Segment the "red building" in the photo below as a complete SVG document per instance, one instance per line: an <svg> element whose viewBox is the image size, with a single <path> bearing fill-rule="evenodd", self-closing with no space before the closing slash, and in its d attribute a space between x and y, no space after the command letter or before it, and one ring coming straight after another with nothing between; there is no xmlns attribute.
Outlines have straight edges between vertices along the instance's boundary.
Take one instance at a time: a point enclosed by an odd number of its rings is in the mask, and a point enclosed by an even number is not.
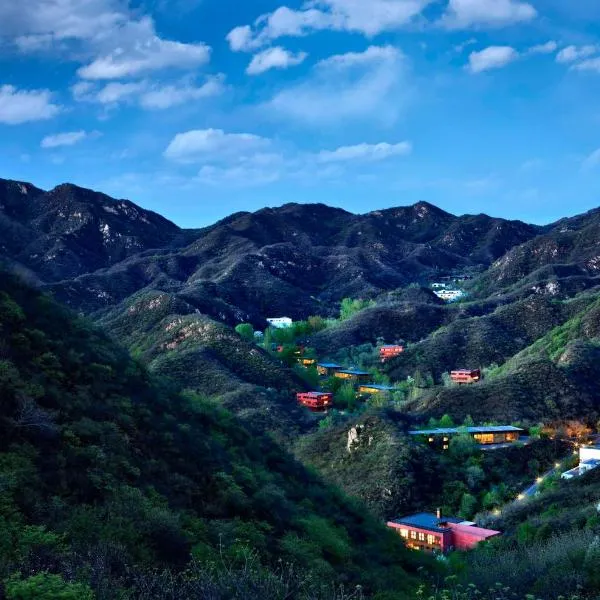
<svg viewBox="0 0 600 600"><path fill-rule="evenodd" d="M315 411L326 410L333 405L333 393L317 392L301 392L296 395L298 402L311 410Z"/></svg>
<svg viewBox="0 0 600 600"><path fill-rule="evenodd" d="M501 535L501 532L477 527L474 523L451 517L442 517L439 509L437 514L429 513L419 513L388 522L387 525L397 531L405 541L407 547L428 552L436 552L445 553L455 550L470 550L482 541Z"/></svg>
<svg viewBox="0 0 600 600"><path fill-rule="evenodd" d="M399 355L404 352L404 347L401 345L385 345L380 348L380 358L382 362L384 362Z"/></svg>
<svg viewBox="0 0 600 600"><path fill-rule="evenodd" d="M468 384L477 382L481 380L481 372L479 369L473 370L459 369L461 370L457 370L451 371L451 380L459 384Z"/></svg>

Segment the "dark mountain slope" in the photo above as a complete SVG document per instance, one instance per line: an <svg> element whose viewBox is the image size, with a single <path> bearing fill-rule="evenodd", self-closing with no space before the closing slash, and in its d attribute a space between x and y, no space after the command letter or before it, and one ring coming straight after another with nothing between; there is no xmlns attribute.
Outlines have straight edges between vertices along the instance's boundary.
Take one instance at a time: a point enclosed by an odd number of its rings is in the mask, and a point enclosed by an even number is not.
<svg viewBox="0 0 600 600"><path fill-rule="evenodd" d="M487 314L471 316L459 307L446 307L448 324L421 341L408 347L403 354L386 365L386 370L393 380L401 380L418 370L429 372L439 381L443 373L458 368L484 368L494 363L501 364L551 330L560 325L594 301L594 296L587 295L568 302L562 302L546 296L535 296L500 306Z"/></svg>
<svg viewBox="0 0 600 600"><path fill-rule="evenodd" d="M306 385L289 370L253 344L241 339L232 329L201 314L178 297L164 292L146 292L135 295L98 322L105 330L124 344L153 371L176 382L181 387L193 390L204 396L218 396L223 404L262 431L278 432L289 437L307 427L312 420L308 412L298 407L293 394Z"/></svg>
<svg viewBox="0 0 600 600"><path fill-rule="evenodd" d="M105 195L68 184L61 185L46 193L28 184L0 179L0 250L4 257L27 269L44 281L54 281L70 278L108 266L146 249L165 246L171 243L181 231L174 224L154 213L144 210L125 200L116 201Z"/></svg>
<svg viewBox="0 0 600 600"><path fill-rule="evenodd" d="M202 563L232 565L233 573L222 572L222 577L236 577L236 560L247 546L257 551L264 565L276 565L278 559L294 562L300 571L313 573L294 596L304 598L308 587L320 588L333 582L360 583L369 591L388 590L401 598L410 581L403 568L414 569L416 558L406 552L396 536L375 522L362 507L350 502L311 474L266 437L241 427L229 414L193 396L181 396L153 378L104 335L44 297L2 273L0 280L0 553L0 585L11 572L19 571L23 577L48 570L69 579L83 579L102 599L122 598L127 588L133 597L210 597L178 588L177 580L170 580L171 592L149 593L156 568L183 569L193 554L198 562L187 575L185 586L196 582L196 589L216 567L202 573ZM240 598L274 597L249 588Z"/></svg>
<svg viewBox="0 0 600 600"><path fill-rule="evenodd" d="M533 423L580 419L595 425L600 415L600 310L597 298L574 317L553 330L507 361L505 365L494 371L482 382L471 386L454 386L438 388L410 406L410 409L429 415L440 416L448 412L460 422L469 414L477 422L494 421L505 422L522 421Z"/></svg>
<svg viewBox="0 0 600 600"><path fill-rule="evenodd" d="M47 193L24 183L0 180L0 225L4 240L1 252L12 264L53 287L58 297L76 308L91 311L113 305L145 287L188 294L191 298L207 289L224 307L227 320L243 315L262 325L265 311L286 312L296 318L331 309L342 297L374 295L454 269L485 267L516 244L531 239L540 229L515 221L504 221L483 215L456 217L422 201L412 206L356 215L320 204L310 205L291 204L250 213L238 213L200 231L182 231L166 220L127 201L115 201L105 195L64 184Z"/></svg>
<svg viewBox="0 0 600 600"><path fill-rule="evenodd" d="M547 229L545 233L513 248L504 256L496 261L475 285L486 292L505 290L521 286L540 289L550 284L549 292L557 293L561 291L561 280L572 278L591 280L586 286L597 285L600 272L600 210L596 209L572 218L562 219Z"/></svg>

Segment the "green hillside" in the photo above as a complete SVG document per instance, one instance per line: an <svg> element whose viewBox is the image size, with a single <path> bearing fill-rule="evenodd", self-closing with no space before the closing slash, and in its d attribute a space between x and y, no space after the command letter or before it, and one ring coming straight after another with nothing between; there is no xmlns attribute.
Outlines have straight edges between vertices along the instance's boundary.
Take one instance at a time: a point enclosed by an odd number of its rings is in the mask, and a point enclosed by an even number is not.
<svg viewBox="0 0 600 600"><path fill-rule="evenodd" d="M98 330L56 305L53 301L3 274L0 282L0 576L9 599L22 598L20 587L38 587L79 597L121 598L202 597L210 584L220 593L209 597L284 598L284 586L298 587L292 597L328 598L336 585L344 584L348 590L360 584L368 594L388 590L387 598L404 598L420 561L404 549L396 536L372 519L362 506L323 483L266 437L244 429L229 413L190 394L183 396L152 376ZM230 595L226 590L247 584L246 592Z"/></svg>

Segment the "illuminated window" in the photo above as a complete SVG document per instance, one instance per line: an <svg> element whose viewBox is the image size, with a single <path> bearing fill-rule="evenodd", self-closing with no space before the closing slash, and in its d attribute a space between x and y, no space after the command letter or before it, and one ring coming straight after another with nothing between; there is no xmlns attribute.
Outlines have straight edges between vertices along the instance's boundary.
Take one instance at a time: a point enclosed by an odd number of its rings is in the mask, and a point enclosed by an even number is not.
<svg viewBox="0 0 600 600"><path fill-rule="evenodd" d="M444 444L443 449L446 450L449 448L448 444Z"/></svg>
<svg viewBox="0 0 600 600"><path fill-rule="evenodd" d="M444 437L443 440L445 442L446 442L450 439L448 437Z"/></svg>
<svg viewBox="0 0 600 600"><path fill-rule="evenodd" d="M418 536L419 541L425 541L425 534L423 533L419 533Z"/></svg>
<svg viewBox="0 0 600 600"><path fill-rule="evenodd" d="M406 529L400 529L400 533L403 538L408 538L408 530Z"/></svg>
<svg viewBox="0 0 600 600"><path fill-rule="evenodd" d="M434 440L434 439L433 437L429 437L428 441L431 442L435 441Z"/></svg>
<svg viewBox="0 0 600 600"><path fill-rule="evenodd" d="M416 539L417 537L417 535L415 531L411 531L410 534L411 539Z"/></svg>

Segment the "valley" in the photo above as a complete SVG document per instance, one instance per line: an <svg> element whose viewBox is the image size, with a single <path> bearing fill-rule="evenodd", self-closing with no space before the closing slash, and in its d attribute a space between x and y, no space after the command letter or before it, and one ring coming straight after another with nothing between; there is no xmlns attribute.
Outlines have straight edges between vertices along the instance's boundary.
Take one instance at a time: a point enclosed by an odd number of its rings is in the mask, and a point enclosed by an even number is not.
<svg viewBox="0 0 600 600"><path fill-rule="evenodd" d="M578 464L580 447L595 446L600 420L600 263L598 210L542 227L480 215L454 216L426 203L357 215L323 205L289 204L252 213L237 213L209 227L188 231L129 202L66 184L47 192L24 182L0 180L0 264L2 271L0 338L4 482L0 516L12 532L0 542L27 549L6 553L5 573L21 561L30 572L92 568L81 553L100 552L91 542L99 530L108 541L120 522L128 525L117 545L102 546L103 568L86 583L98 598L110 598L111 581L135 594L167 584L149 576L153 564L177 574L191 555L198 561L195 579L230 585L203 570L223 542L233 571L247 550L261 565L273 598L286 597L276 563L279 558L314 576L314 585L300 585L292 598L329 598L329 586L359 586L366 598L417 598L420 586L435 594L448 576L460 587L472 583L484 591L501 581L520 595L552 600L561 596L594 599L600 529L598 468L570 481L559 476ZM500 532L477 548L461 546L442 561L405 547L443 543L392 531L386 524L422 514L459 528L463 537L479 529ZM21 527L33 527L42 541L30 547ZM24 493L35 480L42 486L28 501ZM114 560L130 565L120 574ZM524 566L511 573L511 560Z"/></svg>

